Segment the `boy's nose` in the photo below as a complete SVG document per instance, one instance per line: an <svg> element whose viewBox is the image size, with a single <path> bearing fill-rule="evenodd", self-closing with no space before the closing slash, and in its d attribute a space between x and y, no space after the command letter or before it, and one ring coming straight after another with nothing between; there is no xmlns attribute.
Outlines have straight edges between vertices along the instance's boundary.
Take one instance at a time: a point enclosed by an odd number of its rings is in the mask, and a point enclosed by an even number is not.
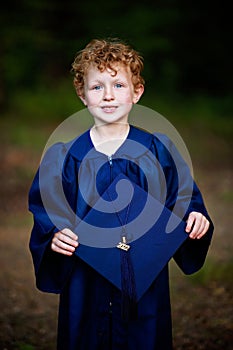
<svg viewBox="0 0 233 350"><path fill-rule="evenodd" d="M104 91L104 95L103 97L105 101L109 101L114 100L114 94L112 88L106 88Z"/></svg>

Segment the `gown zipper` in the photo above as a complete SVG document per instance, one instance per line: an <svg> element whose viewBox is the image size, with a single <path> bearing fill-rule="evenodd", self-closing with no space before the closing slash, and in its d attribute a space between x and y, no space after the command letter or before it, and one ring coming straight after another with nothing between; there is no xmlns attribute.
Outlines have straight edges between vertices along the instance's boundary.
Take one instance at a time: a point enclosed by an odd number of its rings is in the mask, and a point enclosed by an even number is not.
<svg viewBox="0 0 233 350"><path fill-rule="evenodd" d="M112 170L113 162L112 155L109 155L108 158L108 160L110 168L110 184L111 184L113 180L112 177L113 177L112 174Z"/></svg>
<svg viewBox="0 0 233 350"><path fill-rule="evenodd" d="M111 167L112 165L112 155L108 156L108 160Z"/></svg>

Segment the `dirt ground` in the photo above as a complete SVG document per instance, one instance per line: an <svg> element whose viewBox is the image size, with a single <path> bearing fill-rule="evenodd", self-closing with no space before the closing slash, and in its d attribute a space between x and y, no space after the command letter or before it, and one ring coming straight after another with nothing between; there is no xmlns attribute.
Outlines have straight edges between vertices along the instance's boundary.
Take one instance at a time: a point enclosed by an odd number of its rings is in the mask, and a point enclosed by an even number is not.
<svg viewBox="0 0 233 350"><path fill-rule="evenodd" d="M0 293L0 350L51 350L55 349L58 296L41 293L35 289L35 284L32 263L28 247L29 236L32 223L31 217L27 210L27 195L33 174L39 161L39 155L28 149L21 149L7 145L1 155L1 188L0 193L1 197L0 212L1 217L0 236L1 241L0 250L0 261L1 271L0 280L1 286ZM232 206L233 198L232 183L233 175L232 168L226 164L225 165L198 169L198 181L215 224L215 234L203 272L195 278L184 276L172 262L171 265L171 292L175 350L195 350L199 349L214 350L231 350L233 345L232 274L232 248L233 244L232 233Z"/></svg>

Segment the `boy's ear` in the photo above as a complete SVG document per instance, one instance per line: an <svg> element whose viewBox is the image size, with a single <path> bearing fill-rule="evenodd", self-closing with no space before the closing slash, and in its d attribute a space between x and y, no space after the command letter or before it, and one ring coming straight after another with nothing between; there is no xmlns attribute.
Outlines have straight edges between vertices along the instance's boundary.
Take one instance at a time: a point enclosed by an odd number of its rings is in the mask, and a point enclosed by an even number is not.
<svg viewBox="0 0 233 350"><path fill-rule="evenodd" d="M87 104L85 98L83 95L79 95L78 93L78 96L86 107Z"/></svg>
<svg viewBox="0 0 233 350"><path fill-rule="evenodd" d="M144 87L142 84L138 86L137 89L136 88L134 92L133 103L135 104L139 101L144 91Z"/></svg>
<svg viewBox="0 0 233 350"><path fill-rule="evenodd" d="M78 96L86 107L87 104L85 98L84 92L77 89L76 88L76 92Z"/></svg>

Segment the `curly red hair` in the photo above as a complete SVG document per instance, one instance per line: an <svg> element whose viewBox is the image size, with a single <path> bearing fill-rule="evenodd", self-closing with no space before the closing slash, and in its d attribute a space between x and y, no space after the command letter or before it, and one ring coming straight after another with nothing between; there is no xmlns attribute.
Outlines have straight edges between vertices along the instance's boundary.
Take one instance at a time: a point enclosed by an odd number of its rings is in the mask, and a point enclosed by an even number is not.
<svg viewBox="0 0 233 350"><path fill-rule="evenodd" d="M71 71L74 75L74 85L79 95L83 95L84 82L84 78L90 66L90 65L94 65L102 72L108 68L112 70L116 76L117 72L113 67L117 64L122 64L129 68L132 74L132 81L135 91L142 85L144 85L144 80L141 75L143 68L143 58L139 55L140 54L128 45L122 42L117 39L104 39L102 40L94 39L82 50L78 52L72 65Z"/></svg>

